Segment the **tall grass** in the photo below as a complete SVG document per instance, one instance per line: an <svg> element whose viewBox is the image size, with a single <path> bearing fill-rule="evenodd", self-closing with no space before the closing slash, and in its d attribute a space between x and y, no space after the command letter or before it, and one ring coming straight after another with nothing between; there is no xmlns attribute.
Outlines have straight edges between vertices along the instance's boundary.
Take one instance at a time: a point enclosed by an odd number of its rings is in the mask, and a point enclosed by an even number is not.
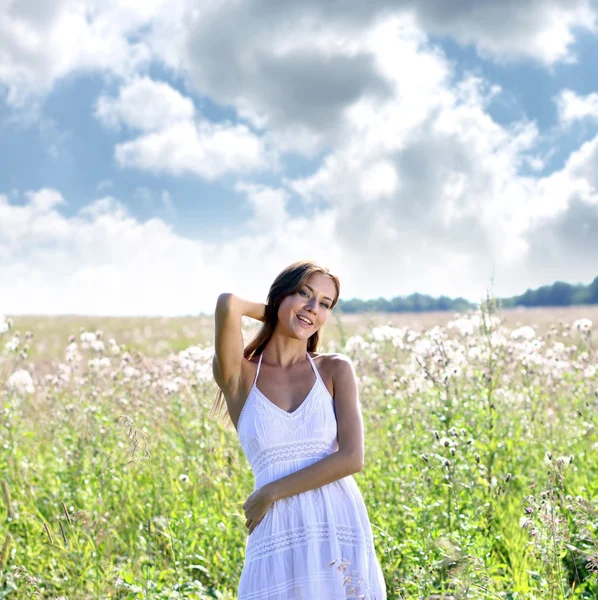
<svg viewBox="0 0 598 600"><path fill-rule="evenodd" d="M592 341L592 324L581 316L535 327L505 324L505 316L490 298L477 311L414 329L403 323L384 324L379 318L343 319L326 335L328 350L347 353L358 370L366 436L366 466L356 477L367 505L390 598L531 599L598 598L598 434L598 356ZM208 417L216 388L211 378L212 334L203 323L135 322L86 325L79 320L51 327L55 320L20 323L18 317L2 338L0 370L0 598L234 598L243 560L246 535L242 505L253 488L253 479L234 430L228 431ZM162 341L172 342L168 353Z"/></svg>

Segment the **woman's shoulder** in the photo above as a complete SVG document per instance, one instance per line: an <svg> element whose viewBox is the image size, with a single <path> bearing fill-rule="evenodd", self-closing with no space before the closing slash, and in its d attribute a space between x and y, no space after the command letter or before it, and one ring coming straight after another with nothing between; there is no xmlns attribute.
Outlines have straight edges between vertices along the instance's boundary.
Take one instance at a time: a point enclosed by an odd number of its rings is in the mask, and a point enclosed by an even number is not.
<svg viewBox="0 0 598 600"><path fill-rule="evenodd" d="M335 373L343 373L346 368L352 369L352 361L350 357L345 354L336 352L326 353L315 353L309 353L317 363L320 370L324 369L328 373L330 377L334 377Z"/></svg>

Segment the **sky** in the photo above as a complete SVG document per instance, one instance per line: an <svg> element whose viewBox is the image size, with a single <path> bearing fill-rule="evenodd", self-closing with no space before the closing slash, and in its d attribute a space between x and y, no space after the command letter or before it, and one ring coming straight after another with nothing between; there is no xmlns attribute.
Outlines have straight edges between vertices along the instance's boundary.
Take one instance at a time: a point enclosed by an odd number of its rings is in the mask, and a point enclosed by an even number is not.
<svg viewBox="0 0 598 600"><path fill-rule="evenodd" d="M341 298L390 298L415 292L479 300L490 290L502 298L553 282L588 283L598 275L598 0L369 0L54 0L0 0L0 314L185 315L213 312L218 295L226 291L262 303L275 276L294 260L314 259L341 277Z"/></svg>

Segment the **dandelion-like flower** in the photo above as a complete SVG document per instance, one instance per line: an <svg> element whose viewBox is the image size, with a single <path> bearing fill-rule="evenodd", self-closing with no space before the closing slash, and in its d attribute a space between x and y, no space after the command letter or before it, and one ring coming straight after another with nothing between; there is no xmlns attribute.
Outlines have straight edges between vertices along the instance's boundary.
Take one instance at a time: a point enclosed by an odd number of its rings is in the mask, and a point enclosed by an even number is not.
<svg viewBox="0 0 598 600"><path fill-rule="evenodd" d="M586 318L582 318L577 320L573 324L573 328L578 330L582 333L586 333L586 334L590 332L593 324L591 320Z"/></svg>
<svg viewBox="0 0 598 600"><path fill-rule="evenodd" d="M0 335L9 331L11 327L11 323L12 323L10 319L6 319L4 315L0 314Z"/></svg>
<svg viewBox="0 0 598 600"><path fill-rule="evenodd" d="M22 393L33 393L35 390L34 382L29 372L25 370L17 370L9 378L7 382L9 389Z"/></svg>

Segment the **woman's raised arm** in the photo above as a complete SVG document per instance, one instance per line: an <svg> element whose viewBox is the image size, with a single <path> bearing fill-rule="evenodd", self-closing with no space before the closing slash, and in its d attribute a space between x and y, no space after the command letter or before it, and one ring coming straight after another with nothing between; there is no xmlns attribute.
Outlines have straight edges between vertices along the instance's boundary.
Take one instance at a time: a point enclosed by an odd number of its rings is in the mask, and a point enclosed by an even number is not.
<svg viewBox="0 0 598 600"><path fill-rule="evenodd" d="M241 326L242 316L248 316L263 321L265 313L265 304L245 300L230 293L222 293L218 298L215 313L215 352L213 360L213 373L215 381L222 390L228 394L233 395L237 392L241 381L241 374L244 358L244 345Z"/></svg>

